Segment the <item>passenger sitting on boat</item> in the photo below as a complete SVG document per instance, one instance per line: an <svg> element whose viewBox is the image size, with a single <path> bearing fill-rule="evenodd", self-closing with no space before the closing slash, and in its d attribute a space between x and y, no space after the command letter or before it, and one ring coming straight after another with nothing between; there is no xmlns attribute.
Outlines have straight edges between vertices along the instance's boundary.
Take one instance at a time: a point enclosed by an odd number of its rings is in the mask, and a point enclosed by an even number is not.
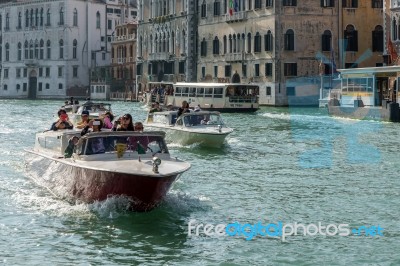
<svg viewBox="0 0 400 266"><path fill-rule="evenodd" d="M184 113L188 113L190 112L189 105L187 102L188 101L184 101L183 100L182 105L178 110L178 114L177 115L178 117L182 115Z"/></svg>
<svg viewBox="0 0 400 266"><path fill-rule="evenodd" d="M102 116L103 120L103 128L111 129L113 128L113 124L112 122L114 118L114 115L109 111L108 111Z"/></svg>
<svg viewBox="0 0 400 266"><path fill-rule="evenodd" d="M81 129L86 128L84 127L88 126L89 122L89 111L85 110L83 112L82 110L81 117L81 121L77 123L76 128Z"/></svg>
<svg viewBox="0 0 400 266"><path fill-rule="evenodd" d="M100 132L103 125L102 121L99 119L93 119L95 120L90 120L87 126L85 126L81 132L81 136L83 136L88 133L93 132Z"/></svg>
<svg viewBox="0 0 400 266"><path fill-rule="evenodd" d="M152 109L148 112L152 113L157 112L161 112L162 110L160 107L159 102L155 102L153 108L150 108Z"/></svg>
<svg viewBox="0 0 400 266"><path fill-rule="evenodd" d="M125 115L121 117L116 121L115 121L113 126L112 131L134 131L133 121L132 120L132 116L129 114L125 114Z"/></svg>
<svg viewBox="0 0 400 266"><path fill-rule="evenodd" d="M66 112L64 109L60 109L57 114L58 114L59 119L55 122L52 125L50 129L56 131L60 129L73 129L73 125L71 121L70 121Z"/></svg>
<svg viewBox="0 0 400 266"><path fill-rule="evenodd" d="M201 124L205 125L203 124L208 124L208 123L210 120L210 116L208 115L204 115L204 117L201 121Z"/></svg>
<svg viewBox="0 0 400 266"><path fill-rule="evenodd" d="M66 148L64 152L64 156L65 158L69 158L73 156L72 155L74 151L74 149L77 144L79 140L79 137L75 136L73 136L73 137L69 139L67 148Z"/></svg>
<svg viewBox="0 0 400 266"><path fill-rule="evenodd" d="M143 132L144 128L143 124L141 123L143 122L135 122L134 127L134 131L141 132Z"/></svg>

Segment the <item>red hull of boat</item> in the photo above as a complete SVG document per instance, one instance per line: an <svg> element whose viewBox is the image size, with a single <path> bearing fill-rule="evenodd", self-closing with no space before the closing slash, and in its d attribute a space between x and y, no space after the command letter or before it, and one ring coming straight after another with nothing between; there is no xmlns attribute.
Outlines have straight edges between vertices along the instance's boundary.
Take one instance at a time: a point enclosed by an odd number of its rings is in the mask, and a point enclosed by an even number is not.
<svg viewBox="0 0 400 266"><path fill-rule="evenodd" d="M33 154L30 154L34 157L28 164L31 171L36 172L36 176L33 177L39 184L46 187L53 193L61 198L74 199L78 199L86 203L91 203L95 201L102 201L113 195L123 195L128 196L131 200L131 204L130 208L135 211L149 211L158 205L164 198L173 183L180 175L162 176L144 176L91 169L68 164L56 159L52 159Z"/></svg>

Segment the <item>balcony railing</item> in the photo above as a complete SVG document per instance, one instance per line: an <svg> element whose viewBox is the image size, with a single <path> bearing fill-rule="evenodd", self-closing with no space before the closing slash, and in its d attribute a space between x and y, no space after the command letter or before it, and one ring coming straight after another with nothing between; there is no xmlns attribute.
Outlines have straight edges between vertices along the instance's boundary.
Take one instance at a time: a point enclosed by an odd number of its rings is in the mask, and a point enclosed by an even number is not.
<svg viewBox="0 0 400 266"><path fill-rule="evenodd" d="M149 56L149 60L154 61L164 61L169 60L172 55L171 53L167 52L161 52L157 53L151 53Z"/></svg>
<svg viewBox="0 0 400 266"><path fill-rule="evenodd" d="M225 60L229 62L235 62L242 61L243 59L243 54L241 53L229 53L225 55Z"/></svg>
<svg viewBox="0 0 400 266"><path fill-rule="evenodd" d="M229 23L237 22L247 20L247 11L239 11L241 12L236 12L232 14L233 15L227 14L225 15L226 19L226 22Z"/></svg>
<svg viewBox="0 0 400 266"><path fill-rule="evenodd" d="M112 42L121 42L126 41L135 40L135 34L127 34L129 35L115 36L112 38Z"/></svg>
<svg viewBox="0 0 400 266"><path fill-rule="evenodd" d="M39 63L37 59L26 59L24 62L26 66L30 67L34 67L39 65Z"/></svg>

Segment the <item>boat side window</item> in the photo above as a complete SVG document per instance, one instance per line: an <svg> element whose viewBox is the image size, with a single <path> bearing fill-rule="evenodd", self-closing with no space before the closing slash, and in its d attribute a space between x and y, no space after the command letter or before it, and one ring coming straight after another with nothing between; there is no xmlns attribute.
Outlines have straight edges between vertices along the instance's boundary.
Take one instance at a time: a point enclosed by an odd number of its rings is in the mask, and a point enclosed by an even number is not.
<svg viewBox="0 0 400 266"><path fill-rule="evenodd" d="M147 152L156 153L168 153L167 147L166 147L165 143L161 137L157 136L131 136L133 137L128 137L128 150L135 151L139 153L137 154L146 154Z"/></svg>
<svg viewBox="0 0 400 266"><path fill-rule="evenodd" d="M96 154L105 153L105 147L106 147L104 138L102 137L98 137L94 138L90 138L88 141L86 152L87 155L92 154Z"/></svg>
<svg viewBox="0 0 400 266"><path fill-rule="evenodd" d="M197 91L196 96L199 97L204 97L204 88L197 88Z"/></svg>
<svg viewBox="0 0 400 266"><path fill-rule="evenodd" d="M231 86L227 88L226 91L226 96L230 97L228 96L234 96L235 92L234 87Z"/></svg>
<svg viewBox="0 0 400 266"><path fill-rule="evenodd" d="M188 97L189 95L189 88L187 87L183 87L182 90L182 97Z"/></svg>
<svg viewBox="0 0 400 266"><path fill-rule="evenodd" d="M212 115L211 113L210 118L207 124L217 124L222 125L223 123L219 115L213 114Z"/></svg>
<svg viewBox="0 0 400 266"><path fill-rule="evenodd" d="M222 98L223 94L223 88L214 88L214 98Z"/></svg>
<svg viewBox="0 0 400 266"><path fill-rule="evenodd" d="M180 87L176 87L175 92L175 96L182 96L182 88Z"/></svg>
<svg viewBox="0 0 400 266"><path fill-rule="evenodd" d="M150 136L149 135L148 140L149 141L147 145L149 151L153 153L168 153L168 150L166 145L162 138L158 136Z"/></svg>
<svg viewBox="0 0 400 266"><path fill-rule="evenodd" d="M205 88L205 97L212 97L213 92L213 88Z"/></svg>
<svg viewBox="0 0 400 266"><path fill-rule="evenodd" d="M196 88L189 88L189 97L196 97Z"/></svg>

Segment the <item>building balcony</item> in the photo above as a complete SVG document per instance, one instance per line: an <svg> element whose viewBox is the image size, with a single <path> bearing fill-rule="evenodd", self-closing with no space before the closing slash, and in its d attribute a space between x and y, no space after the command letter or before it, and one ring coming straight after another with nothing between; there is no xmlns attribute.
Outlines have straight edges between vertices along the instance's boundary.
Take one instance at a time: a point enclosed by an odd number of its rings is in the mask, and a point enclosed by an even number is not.
<svg viewBox="0 0 400 266"><path fill-rule="evenodd" d="M171 53L167 52L161 52L157 53L153 53L149 54L149 60L152 61L164 61L171 60L169 59L173 57L173 55Z"/></svg>
<svg viewBox="0 0 400 266"><path fill-rule="evenodd" d="M127 34L129 35L116 36L115 35L112 39L113 44L115 42L117 42L131 41L135 40L136 35L134 34Z"/></svg>
<svg viewBox="0 0 400 266"><path fill-rule="evenodd" d="M24 60L24 62L27 67L35 67L39 65L39 63L37 59L28 59Z"/></svg>
<svg viewBox="0 0 400 266"><path fill-rule="evenodd" d="M225 55L225 60L228 62L239 62L243 60L243 54L241 53L229 53Z"/></svg>
<svg viewBox="0 0 400 266"><path fill-rule="evenodd" d="M239 22L247 20L247 11L241 11L239 12L234 12L232 15L228 14L225 15L226 19L226 22L229 23Z"/></svg>

